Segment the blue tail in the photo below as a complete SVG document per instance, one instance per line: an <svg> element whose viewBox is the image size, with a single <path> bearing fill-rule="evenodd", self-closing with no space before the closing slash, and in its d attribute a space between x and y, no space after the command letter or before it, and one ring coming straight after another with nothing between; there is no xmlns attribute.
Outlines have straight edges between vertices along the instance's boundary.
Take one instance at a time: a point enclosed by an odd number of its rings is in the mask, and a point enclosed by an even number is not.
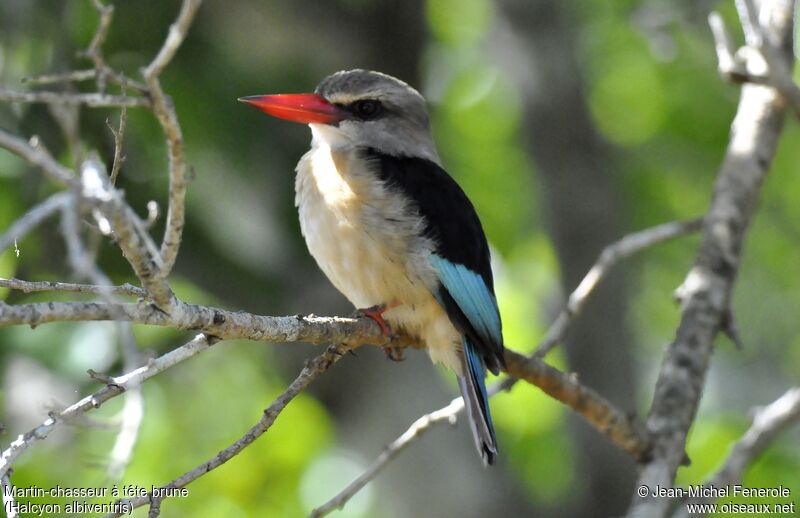
<svg viewBox="0 0 800 518"><path fill-rule="evenodd" d="M463 339L464 353L462 367L463 374L457 378L465 404L470 425L476 445L485 465L493 465L497 452L497 445L484 381L485 369L483 362L474 349L466 335Z"/></svg>

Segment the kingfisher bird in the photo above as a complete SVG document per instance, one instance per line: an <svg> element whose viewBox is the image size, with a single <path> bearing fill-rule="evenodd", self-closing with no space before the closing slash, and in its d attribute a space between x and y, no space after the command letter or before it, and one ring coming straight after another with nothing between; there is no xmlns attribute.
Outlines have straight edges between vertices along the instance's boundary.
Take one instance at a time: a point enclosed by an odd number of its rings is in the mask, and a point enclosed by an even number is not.
<svg viewBox="0 0 800 518"><path fill-rule="evenodd" d="M401 80L379 72L357 69L334 73L323 80L312 94L287 94L248 96L238 99L276 117L309 125L312 134L311 149L297 163L295 189L301 229L310 253L330 281L361 313L375 320L388 338L391 330L404 333L424 344L432 360L443 364L456 372L476 445L485 465L494 464L498 449L484 380L486 368L495 374L505 367L501 320L494 291L488 243L476 211L462 189L444 169L432 137L426 102L419 92Z"/></svg>

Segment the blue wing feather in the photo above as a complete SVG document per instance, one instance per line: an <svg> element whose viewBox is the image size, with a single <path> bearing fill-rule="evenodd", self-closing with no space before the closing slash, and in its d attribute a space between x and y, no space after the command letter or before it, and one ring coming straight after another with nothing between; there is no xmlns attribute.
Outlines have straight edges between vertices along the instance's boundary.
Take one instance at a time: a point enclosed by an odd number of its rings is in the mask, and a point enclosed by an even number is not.
<svg viewBox="0 0 800 518"><path fill-rule="evenodd" d="M481 276L463 265L455 264L432 253L430 258L431 263L438 274L439 280L464 314L472 327L486 340L494 344L502 344L502 333L500 316L495 296L489 289Z"/></svg>

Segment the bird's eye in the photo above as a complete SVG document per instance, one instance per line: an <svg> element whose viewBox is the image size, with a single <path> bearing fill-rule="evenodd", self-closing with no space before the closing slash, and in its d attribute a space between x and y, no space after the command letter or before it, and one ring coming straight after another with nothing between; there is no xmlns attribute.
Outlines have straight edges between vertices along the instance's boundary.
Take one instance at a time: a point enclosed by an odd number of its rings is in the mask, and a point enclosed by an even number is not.
<svg viewBox="0 0 800 518"><path fill-rule="evenodd" d="M382 110L382 106L380 102L376 100L371 100L367 99L358 101L353 104L353 110L359 117L366 120L374 118L379 115Z"/></svg>

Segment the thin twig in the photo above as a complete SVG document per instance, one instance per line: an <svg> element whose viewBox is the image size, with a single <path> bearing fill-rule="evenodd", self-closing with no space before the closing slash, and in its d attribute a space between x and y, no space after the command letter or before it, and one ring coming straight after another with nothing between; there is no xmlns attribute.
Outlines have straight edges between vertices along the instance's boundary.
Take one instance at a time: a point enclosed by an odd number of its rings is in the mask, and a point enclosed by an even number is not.
<svg viewBox="0 0 800 518"><path fill-rule="evenodd" d="M175 22L170 26L168 35L164 43L156 56L148 66L143 71L143 76L148 80L159 77L163 70L173 58L179 48L182 44L193 21L195 15L200 5L201 0L183 0L179 14Z"/></svg>
<svg viewBox="0 0 800 518"><path fill-rule="evenodd" d="M84 105L96 108L123 107L151 107L150 101L144 97L135 97L124 95L113 95L100 92L90 93L75 93L44 91L28 92L22 92L0 87L0 101L11 102L38 103L59 103Z"/></svg>
<svg viewBox="0 0 800 518"><path fill-rule="evenodd" d="M715 43L718 65L718 71L723 77L732 82L739 83L746 81L755 82L756 78L752 77L747 70L746 65L742 60L737 58L733 40L722 16L716 11L712 11L708 17L708 21ZM763 83L764 79L762 76L761 80Z"/></svg>
<svg viewBox="0 0 800 518"><path fill-rule="evenodd" d="M651 447L651 439L643 424L634 416L620 410L593 390L581 384L576 377L566 374L536 358L528 358L513 351L506 350L505 358L508 374L518 379L524 380L540 388L547 394L568 406L584 418L596 429L608 438L610 442L629 454L639 462L648 458Z"/></svg>
<svg viewBox="0 0 800 518"><path fill-rule="evenodd" d="M751 427L733 447L727 459L722 467L711 479L707 485L726 486L741 482L745 470L754 459L758 458L780 433L791 425L800 421L800 387L795 387L790 389L779 398L765 407L756 409Z"/></svg>
<svg viewBox="0 0 800 518"><path fill-rule="evenodd" d="M0 147L4 148L26 160L31 164L40 168L51 178L63 184L73 186L77 186L77 181L74 172L58 163L51 155L36 136L32 137L27 141L0 129Z"/></svg>
<svg viewBox="0 0 800 518"><path fill-rule="evenodd" d="M723 77L735 83L746 82L771 86L779 90L796 114L800 117L800 89L794 81L791 70L779 55L792 49L780 47L787 44L775 39L772 32L764 30L759 12L752 0L736 0L736 5L742 27L745 34L746 45L734 53L732 39L723 19L717 12L710 12L708 21L714 38L718 61L718 70ZM787 9L785 4L772 8ZM786 17L787 13L781 13L778 17Z"/></svg>
<svg viewBox="0 0 800 518"><path fill-rule="evenodd" d="M22 79L23 83L34 85L43 85L96 80L99 72L95 69L83 69L59 73L35 75L26 77ZM147 87L142 83L129 78L122 73L114 70L109 67L105 67L102 72L106 77L121 87L134 90L144 95L147 91Z"/></svg>
<svg viewBox="0 0 800 518"><path fill-rule="evenodd" d="M172 101L164 92L160 83L159 77L163 70L173 57L184 40L200 4L200 0L184 0L179 14L176 20L170 27L169 32L164 44L155 58L142 72L143 76L148 87L153 110L162 128L168 144L170 178L169 183L169 202L167 212L166 227L160 251L163 266L157 274L160 279L166 278L172 270L179 250L185 218L185 195L189 179L185 160L182 131Z"/></svg>
<svg viewBox="0 0 800 518"><path fill-rule="evenodd" d="M0 237L0 253L1 253L28 234L32 229L36 227L49 217L60 210L69 200L70 194L66 192L59 192L51 196L31 209L11 224L5 232Z"/></svg>
<svg viewBox="0 0 800 518"><path fill-rule="evenodd" d="M757 10L752 2L745 0L735 0L735 4L747 45L756 48L762 44L762 34L760 28L760 23Z"/></svg>
<svg viewBox="0 0 800 518"><path fill-rule="evenodd" d="M122 155L122 150L124 135L126 129L127 119L127 109L123 107L120 114L119 126L116 131L107 121L107 125L113 135L115 144L114 154L110 176L110 182L113 187L115 184L124 158Z"/></svg>
<svg viewBox="0 0 800 518"><path fill-rule="evenodd" d="M696 232L702 228L702 217L696 219L667 223L629 234L605 247L592 267L569 297L565 306L551 325L535 353L535 357L542 358L549 353L552 348L562 341L566 329L571 320L581 312L589 295L597 285L619 261L652 246L692 233Z"/></svg>
<svg viewBox="0 0 800 518"><path fill-rule="evenodd" d="M340 345L330 345L325 352L313 359L308 361L300 373L284 392L280 394L264 412L259 421L239 439L212 458L158 489L159 493L166 494L171 490L183 487L225 463L238 454L262 435L267 432L283 409L303 390L321 374L325 372L343 357L348 350L348 346ZM133 508L137 508L159 500L158 506L165 497L150 494L124 502ZM105 516L109 518L122 516L118 513L112 513Z"/></svg>
<svg viewBox="0 0 800 518"><path fill-rule="evenodd" d="M84 69L82 70L75 70L63 73L43 74L25 77L20 80L24 83L34 85L43 85L56 84L68 82L78 82L96 79L97 71L94 69Z"/></svg>
<svg viewBox="0 0 800 518"><path fill-rule="evenodd" d="M460 397L451 401L448 405L433 412L424 415L416 420L406 431L385 447L381 453L359 476L349 483L346 487L325 503L313 509L308 518L319 518L328 514L334 510L340 509L368 483L376 477L382 469L386 467L390 461L435 425L441 423L454 424L457 415L464 410L464 400Z"/></svg>
<svg viewBox="0 0 800 518"><path fill-rule="evenodd" d="M90 44L87 49L80 54L93 61L96 72L96 80L99 92L105 92L106 80L105 70L107 69L102 52L102 46L106 40L113 17L114 9L113 5L106 6L99 0L92 0L92 3L99 15L99 19L98 26Z"/></svg>
<svg viewBox="0 0 800 518"><path fill-rule="evenodd" d="M172 307L175 297L166 280L157 274L162 268L160 257L155 245L138 217L122 198L121 193L112 187L103 164L94 157L89 157L81 167L82 200L91 205L96 220L102 232L108 234L112 232L125 257L142 283L143 287L161 309L167 311Z"/></svg>
<svg viewBox="0 0 800 518"><path fill-rule="evenodd" d="M99 295L103 293L108 293L115 295L131 296L141 298L146 297L146 292L141 288L132 285L128 283L116 286L103 286L87 284L69 283L54 281L29 281L13 278L10 279L0 278L0 287L21 291L25 293L40 292L50 292L52 291L63 292L86 293Z"/></svg>

